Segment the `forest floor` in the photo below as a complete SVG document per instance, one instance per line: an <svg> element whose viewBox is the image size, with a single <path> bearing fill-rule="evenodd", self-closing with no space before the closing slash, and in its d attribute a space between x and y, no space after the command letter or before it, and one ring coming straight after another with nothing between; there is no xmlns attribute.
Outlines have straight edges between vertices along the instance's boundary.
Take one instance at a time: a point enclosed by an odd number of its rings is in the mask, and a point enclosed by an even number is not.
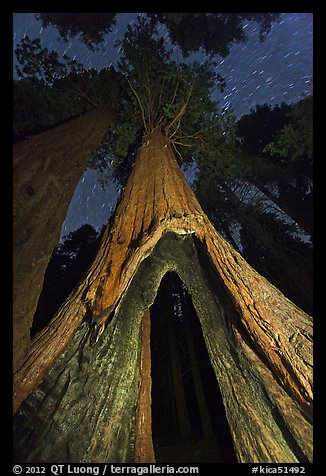
<svg viewBox="0 0 326 476"><path fill-rule="evenodd" d="M196 440L190 440L182 442L181 441L171 442L154 442L156 461L158 463L223 463L224 461L217 443L215 439L210 440L208 441L204 439L198 439Z"/></svg>

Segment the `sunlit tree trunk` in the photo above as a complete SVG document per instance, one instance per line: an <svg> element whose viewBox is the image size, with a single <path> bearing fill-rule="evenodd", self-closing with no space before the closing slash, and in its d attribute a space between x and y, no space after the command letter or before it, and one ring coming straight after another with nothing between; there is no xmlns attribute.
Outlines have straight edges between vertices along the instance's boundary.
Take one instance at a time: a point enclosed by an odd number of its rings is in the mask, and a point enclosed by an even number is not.
<svg viewBox="0 0 326 476"><path fill-rule="evenodd" d="M224 232L228 242L231 244L236 251L240 252L240 249L238 245L234 239L231 232L230 228L224 221L220 220L220 225L223 231Z"/></svg>
<svg viewBox="0 0 326 476"><path fill-rule="evenodd" d="M151 377L151 360L150 337L150 330L151 326L150 317L150 310L148 308L144 314L142 321L140 368L140 385L136 413L135 436L135 446L134 463L155 463L155 457L152 439L152 422L151 405L152 401L151 396L151 390L152 386Z"/></svg>
<svg viewBox="0 0 326 476"><path fill-rule="evenodd" d="M14 145L13 154L14 193L13 206L14 270L13 274L14 334L13 353L15 370L19 367L30 346L30 330L33 318L42 287L45 271L54 248L58 242L62 225L75 189L89 161L105 131L112 121L112 110L107 107L100 107L78 118Z"/></svg>
<svg viewBox="0 0 326 476"><path fill-rule="evenodd" d="M29 354L14 377L14 405L17 433L15 441L23 460L55 462L55 454L61 454L61 461L131 461L134 454L135 410L138 399L142 316L154 301L161 279L167 271L176 271L186 285L200 320L208 352L221 392L237 458L241 462L292 462L312 460L312 320L248 264L216 231L201 208L176 162L170 142L158 129L144 138L111 226L105 231L98 253L88 273L60 308L48 327L34 337ZM87 316L98 316L111 305L115 311L104 316L98 343L91 347L87 335Z"/></svg>

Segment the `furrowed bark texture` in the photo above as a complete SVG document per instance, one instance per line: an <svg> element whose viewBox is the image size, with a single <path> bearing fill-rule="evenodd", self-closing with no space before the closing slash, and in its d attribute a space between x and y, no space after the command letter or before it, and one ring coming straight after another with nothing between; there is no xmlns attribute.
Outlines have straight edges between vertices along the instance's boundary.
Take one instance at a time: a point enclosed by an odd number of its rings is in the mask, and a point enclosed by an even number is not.
<svg viewBox="0 0 326 476"><path fill-rule="evenodd" d="M126 297L135 283L136 272L148 261L158 266L155 284L142 289L143 306L137 315L143 316L144 312L153 302L161 279L168 270L175 270L187 286L201 323L208 351L221 391L237 457L241 462L290 462L312 460L312 429L310 420L312 401L312 320L250 266L215 230L202 210L179 168L168 139L155 130L144 139L131 174L116 212L112 226L106 230L97 257L85 278L61 307L48 328L35 337L31 350L23 365L14 376L14 411L33 392L22 409L30 406L37 393L33 391L51 367L56 368L60 365L54 361L65 351L70 352L73 344L68 345L89 308L95 316L111 305L115 306L114 316L107 329L111 329L122 312ZM159 261L156 253L162 238L176 233L185 247L189 239L194 243L188 257L190 264L187 269L176 264L181 259L182 251L169 262L167 249ZM118 412L115 420L104 421L106 426L113 452L118 444L118 436L115 432L120 418ZM138 379L129 376L125 382L115 375L111 366L110 385L116 387L116 378L125 386ZM134 390L125 406L136 407ZM194 273L196 258L198 270L210 270L209 278L200 271ZM130 448L118 457L121 462L131 452ZM140 324L133 324L134 334L139 334ZM108 341L111 330L105 330L103 336ZM127 368L136 368L135 359ZM124 338L114 345L124 346Z"/></svg>
<svg viewBox="0 0 326 476"><path fill-rule="evenodd" d="M312 279L307 270L300 265L295 257L291 256L288 252L276 247L272 237L255 217L248 215L245 218L241 219L241 223L245 230L254 237L258 237L258 241L261 243L275 263L278 263L279 267L282 271L281 283L292 283L288 285L291 291L293 296L297 298L297 302L301 302L303 307L312 311L313 305L313 295L311 285ZM222 187L228 198L237 210L241 204L239 199L227 184L223 184Z"/></svg>
<svg viewBox="0 0 326 476"><path fill-rule="evenodd" d="M13 207L14 211L14 274L13 278L14 292L14 341L13 345L14 363L14 371L18 368L30 345L30 329L43 283L44 274L53 250L58 242L62 225L75 189L92 155L105 131L112 121L112 111L107 107L102 107L88 113L81 117L14 145L13 153L14 193Z"/></svg>
<svg viewBox="0 0 326 476"><path fill-rule="evenodd" d="M151 390L152 386L151 379L151 360L150 337L150 330L151 326L149 309L147 309L144 314L142 321L141 348L140 363L140 382L139 393L136 411L135 436L135 446L134 463L155 463L155 457L152 439L152 426L151 403Z"/></svg>

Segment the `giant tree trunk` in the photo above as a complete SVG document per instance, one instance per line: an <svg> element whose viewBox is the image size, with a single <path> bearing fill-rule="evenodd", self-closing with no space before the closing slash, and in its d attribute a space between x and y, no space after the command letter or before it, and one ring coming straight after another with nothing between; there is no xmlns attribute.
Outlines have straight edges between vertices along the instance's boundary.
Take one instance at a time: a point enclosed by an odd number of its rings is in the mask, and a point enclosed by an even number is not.
<svg viewBox="0 0 326 476"><path fill-rule="evenodd" d="M97 257L86 276L63 304L50 324L34 338L30 351L24 363L14 376L14 409L17 413L15 438L19 459L26 461L55 461L60 457L60 461L131 461L134 455L135 411L138 399L142 316L154 301L162 277L169 271L175 271L185 283L200 320L209 355L221 392L236 454L240 462L294 462L312 460L312 320L248 264L215 230L201 208L176 162L169 140L157 130L145 137L115 215L112 226L106 230ZM91 313L95 317L111 305L115 308L95 347L89 344L89 324L82 319Z"/></svg>
<svg viewBox="0 0 326 476"><path fill-rule="evenodd" d="M18 368L30 345L30 329L43 283L45 271L54 248L58 242L62 225L75 189L89 161L105 131L112 121L112 110L107 107L100 107L78 118L14 145L13 153L14 165L14 226L13 230L14 240L14 273L13 277L14 293L14 342L13 346L14 362L14 370Z"/></svg>

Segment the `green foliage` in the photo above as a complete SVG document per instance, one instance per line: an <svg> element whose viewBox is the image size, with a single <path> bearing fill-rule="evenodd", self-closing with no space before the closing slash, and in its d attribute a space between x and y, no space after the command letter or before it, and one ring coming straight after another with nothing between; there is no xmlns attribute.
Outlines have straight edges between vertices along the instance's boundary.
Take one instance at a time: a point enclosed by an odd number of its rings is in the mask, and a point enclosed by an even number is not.
<svg viewBox="0 0 326 476"><path fill-rule="evenodd" d="M66 91L70 94L71 98L79 102L85 102L92 108L105 104L109 105L114 109L119 103L120 99L121 89L119 84L120 76L112 66L109 68L105 68L99 71L95 69L91 69L87 70L83 69L77 72L75 71L71 72L64 77L56 81L53 85L55 88Z"/></svg>
<svg viewBox="0 0 326 476"><path fill-rule="evenodd" d="M267 147L263 150L271 155L279 155L291 161L295 161L302 157L306 157L308 161L311 161L313 157L313 98L312 95L294 104L288 116L290 122L283 127L274 141L265 146Z"/></svg>
<svg viewBox="0 0 326 476"><path fill-rule="evenodd" d="M85 70L81 64L65 55L60 61L58 54L41 47L40 40L31 40L27 35L15 50L20 65L17 69L19 77L24 78L19 81L14 81L14 140L20 140L28 134L40 132L48 127L81 114L102 104L109 104L113 109L119 102L121 90L119 85L120 77L113 67L105 68L100 71L93 69Z"/></svg>
<svg viewBox="0 0 326 476"><path fill-rule="evenodd" d="M16 67L17 74L21 78L37 78L44 81L48 84L52 84L54 80L63 77L66 73L66 67L59 59L58 53L54 51L49 52L48 48L42 48L41 43L39 38L32 39L31 40L27 34L18 45L15 50L16 57L20 65L23 65L22 68Z"/></svg>
<svg viewBox="0 0 326 476"><path fill-rule="evenodd" d="M248 178L259 187L266 187L273 186L278 205L300 224L307 233L312 234L312 222L311 215L312 199L313 119L312 96L291 105L284 105L272 107L267 105L259 106L248 115L241 118L237 125L237 134L240 139L240 143L243 160L247 166Z"/></svg>
<svg viewBox="0 0 326 476"><path fill-rule="evenodd" d="M270 30L272 22L279 20L279 14L275 13L147 13L153 21L158 21L167 25L172 43L180 46L183 55L186 57L191 53L197 51L202 48L207 55L220 55L225 58L229 53L231 44L246 41L247 37L243 28L245 22L254 21L260 25L260 39L263 40Z"/></svg>
<svg viewBox="0 0 326 476"><path fill-rule="evenodd" d="M212 101L210 94L214 88L223 88L224 84L223 80L214 70L214 63L209 61L201 65L197 62L190 64L178 64L171 59L172 53L167 49L163 39L156 34L155 27L152 22L141 20L139 25L133 27L129 26L123 41L118 43L121 48L121 59L119 63L120 70L123 75L126 95L121 102L117 119L109 148L109 153L113 161L113 166L120 164L124 159L134 140L141 135L159 127L173 142L175 146L179 145L192 150L198 146L200 137L215 116L217 104ZM191 161L193 155L189 152L182 155L183 161Z"/></svg>
<svg viewBox="0 0 326 476"><path fill-rule="evenodd" d="M312 315L312 281L313 277L312 264L312 248L311 244L303 241L297 233L297 229L295 225L286 221L279 216L264 211L262 206L256 206L250 203L241 208L241 221L243 225L241 229L240 236L243 249L242 253L246 260L260 273L281 290L289 298L308 313Z"/></svg>
<svg viewBox="0 0 326 476"><path fill-rule="evenodd" d="M55 26L57 28L60 35L66 42L68 38L76 36L80 33L81 39L90 49L94 50L103 40L104 35L105 35L111 31L116 22L115 17L117 13L40 13L35 17L42 21L43 27Z"/></svg>
<svg viewBox="0 0 326 476"><path fill-rule="evenodd" d="M14 81L13 88L13 138L14 142L24 139L28 135L41 132L52 126L74 117L78 116L83 113L88 109L84 102L72 100L71 96L66 91L53 88L36 79L23 79L25 80Z"/></svg>
<svg viewBox="0 0 326 476"><path fill-rule="evenodd" d="M84 71L81 65L67 56L64 57L64 62L60 61L58 54L54 51L49 52L47 48L42 48L39 39L32 40L26 35L17 47L15 51L20 67L16 67L18 75L22 79L14 82L14 112L13 117L14 141L23 139L26 135L40 132L54 125L81 114L90 109L90 105L84 99L80 100L80 95L71 95L71 83Z"/></svg>
<svg viewBox="0 0 326 476"><path fill-rule="evenodd" d="M291 108L291 106L284 103L274 106L266 104L260 105L256 105L255 109L251 109L250 113L242 116L237 123L236 128L236 133L241 145L242 150L250 155L259 156L264 155L263 151L265 146L274 140L281 130L289 121L288 115Z"/></svg>
<svg viewBox="0 0 326 476"><path fill-rule="evenodd" d="M233 239L239 247L242 255L258 272L264 276L294 302L308 313L312 313L312 248L311 244L302 240L297 226L280 213L275 214L261 194L247 193L253 188L244 180L217 180L205 174L199 168L196 184L196 195L205 211L214 225L228 240Z"/></svg>
<svg viewBox="0 0 326 476"><path fill-rule="evenodd" d="M279 183L280 197L285 200L298 210L298 214L303 217L307 229L312 229L311 225L312 187L313 163L313 96L311 95L304 99L293 105L288 115L289 121L282 129L277 136L274 141L267 145L264 150L273 157L280 157L283 164L284 172Z"/></svg>
<svg viewBox="0 0 326 476"><path fill-rule="evenodd" d="M231 118L211 131L215 139L208 137L206 146L196 154L197 172L195 184L197 197L214 225L230 239L239 236L239 232L232 237L232 229L240 230L242 254L249 263L308 313L312 313L312 268L312 249L310 244L303 242L298 234L298 228L283 215L268 212L266 198L258 191L253 195L252 180L259 188L260 184L268 188L272 185L277 186L274 192L279 206L283 204L287 213L294 216L307 231L311 223L312 197L311 189L312 185L311 173L302 155L294 162L275 154L275 157L250 155L247 151L262 151L263 144L268 142L268 137L280 137L283 122L292 126L295 122L303 137L305 129L309 131L305 137L311 136L311 117L308 110L308 105L300 102L292 106L281 105L273 108L266 105L258 107L236 124ZM238 183L238 190L244 190L243 194L231 192ZM239 130L243 134L239 142Z"/></svg>
<svg viewBox="0 0 326 476"><path fill-rule="evenodd" d="M73 95L88 101L94 107L100 104L115 101L118 94L118 75L112 66L109 68L104 68L100 71L93 69L86 70L78 61L71 59L68 55L64 54L61 61L56 51L49 52L47 48L42 48L41 44L39 39L32 40L26 35L18 45L15 51L20 67L17 66L17 73L20 78L27 79L36 79L43 83L66 91Z"/></svg>
<svg viewBox="0 0 326 476"><path fill-rule="evenodd" d="M134 120L132 108L128 111L126 106L124 118L128 117L130 113L132 120L124 122L118 112L118 118L115 122L114 127L111 128L101 142L97 150L89 163L89 168L96 169L99 173L99 182L104 189L106 184L112 180L118 181L121 186L124 186L128 178L130 171L135 159L135 155L141 141L141 134L138 123Z"/></svg>
<svg viewBox="0 0 326 476"><path fill-rule="evenodd" d="M203 63L178 64L172 58L172 52L166 48L165 40L157 35L154 22L140 20L138 25L128 27L125 38L116 45L121 47L121 57L119 67L124 79L125 95L121 101L117 119L108 144L107 152L114 170L121 168L127 156L130 160L130 150L134 153L132 144L142 136L158 126L171 140L176 150L178 159L185 164L192 162L195 156L199 172L197 179L201 184L201 188L210 188L215 183L245 175L247 164L241 159L236 139L236 127L231 114L218 115L218 106L210 97L215 87L223 90L225 83L222 77L215 72L216 65L211 59Z"/></svg>
<svg viewBox="0 0 326 476"><path fill-rule="evenodd" d="M212 102L210 94L214 88L224 89L225 81L215 70L216 63L207 60L204 64L178 64L172 60L172 53L166 49L165 40L156 33L157 21L164 21L175 33L177 25L181 32L180 41L184 39L184 29L190 20L195 22L195 30L198 34L198 45L191 44L193 49L203 47L212 52L227 54L225 47L235 41L245 40L242 27L245 20L257 20L261 25L262 31L268 31L270 23L277 18L270 14L148 14L150 21L139 19L139 23L133 27L129 26L122 42L122 56L119 64L120 74L116 74L112 69L99 72L92 70L87 71L78 63L65 56L64 62L59 59L57 54L41 47L40 40L30 40L27 36L15 52L22 67L18 70L21 77L36 78L58 89L69 93L70 97L88 109L108 101L115 104L119 96L120 106L116 124L106 147L102 144L91 164L103 173L109 156L114 170L124 170L124 163L131 163L130 159L134 141L139 139L140 135L158 126L172 139L178 155L185 162L191 162L194 150L200 149L199 140L206 128L213 129L217 105ZM64 40L81 32L83 41L90 46L99 44L114 22L114 14L65 14L41 13L38 18L42 20L44 27L55 24ZM192 30L191 38L197 37ZM206 133L205 143L210 140ZM182 45L184 51L189 47ZM179 147L184 149L181 155ZM121 93L120 85L125 90Z"/></svg>
<svg viewBox="0 0 326 476"><path fill-rule="evenodd" d="M235 42L241 42L247 39L243 27L246 21L256 21L260 26L259 36L262 41L270 30L271 24L279 19L279 14L275 13L147 13L153 24L163 23L167 26L172 43L177 44L186 58L189 54L202 48L207 54L227 56L230 46ZM35 17L40 20L45 28L51 25L56 27L61 37L65 40L80 34L82 41L93 51L104 39L105 35L111 31L116 22L116 13L39 13Z"/></svg>
<svg viewBox="0 0 326 476"><path fill-rule="evenodd" d="M235 120L231 113L229 112L220 116L216 116L210 120L210 124L206 128L200 140L200 146L195 152L197 168L197 174L195 184L196 193L200 200L206 200L204 196L212 198L213 189L217 189L219 185L227 181L238 179L244 177L246 173L245 165L242 160L235 138Z"/></svg>

